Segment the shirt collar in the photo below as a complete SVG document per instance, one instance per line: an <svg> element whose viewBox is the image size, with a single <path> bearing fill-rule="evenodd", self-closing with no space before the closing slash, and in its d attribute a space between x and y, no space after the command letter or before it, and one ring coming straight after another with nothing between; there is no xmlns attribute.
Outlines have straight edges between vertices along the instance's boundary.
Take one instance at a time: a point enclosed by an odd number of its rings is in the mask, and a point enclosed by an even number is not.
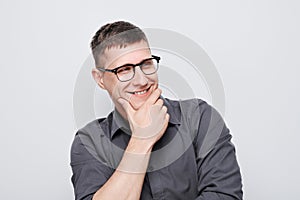
<svg viewBox="0 0 300 200"><path fill-rule="evenodd" d="M129 124L127 120L123 118L119 112L115 109L113 112L112 122L111 133L111 140L119 129L120 129L126 133L127 134L131 135L130 125ZM176 105L169 100L161 96L160 97L163 101L165 106L167 107L167 111L170 116L169 123L175 125L180 124L181 122L181 112L179 106L179 104L176 104Z"/></svg>

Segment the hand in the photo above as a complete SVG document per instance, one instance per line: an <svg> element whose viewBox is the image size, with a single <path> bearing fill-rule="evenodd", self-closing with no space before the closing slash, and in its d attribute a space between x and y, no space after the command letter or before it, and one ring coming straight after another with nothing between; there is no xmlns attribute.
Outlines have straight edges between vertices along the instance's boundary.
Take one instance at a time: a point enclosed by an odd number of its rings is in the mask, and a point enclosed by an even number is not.
<svg viewBox="0 0 300 200"><path fill-rule="evenodd" d="M143 139L148 141L151 146L152 146L161 138L165 131L167 127L169 119L169 115L167 112L166 106L163 106L163 100L159 98L161 91L160 89L155 89L143 105L143 106L136 110L132 107L128 100L121 98L118 99L119 102L123 107L126 112L132 133L132 137L139 139Z"/></svg>

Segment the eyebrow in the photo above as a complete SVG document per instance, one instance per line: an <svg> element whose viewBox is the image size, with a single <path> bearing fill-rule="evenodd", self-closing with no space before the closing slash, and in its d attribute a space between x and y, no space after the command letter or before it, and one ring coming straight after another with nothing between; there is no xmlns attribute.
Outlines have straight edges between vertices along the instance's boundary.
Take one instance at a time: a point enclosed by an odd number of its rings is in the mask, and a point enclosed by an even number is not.
<svg viewBox="0 0 300 200"><path fill-rule="evenodd" d="M147 58L146 58L139 62L140 63L135 64L131 63L127 63L119 66L120 67L115 67L117 68L122 67L128 65L133 66L137 66L141 64L143 62L149 59L155 58L152 56Z"/></svg>

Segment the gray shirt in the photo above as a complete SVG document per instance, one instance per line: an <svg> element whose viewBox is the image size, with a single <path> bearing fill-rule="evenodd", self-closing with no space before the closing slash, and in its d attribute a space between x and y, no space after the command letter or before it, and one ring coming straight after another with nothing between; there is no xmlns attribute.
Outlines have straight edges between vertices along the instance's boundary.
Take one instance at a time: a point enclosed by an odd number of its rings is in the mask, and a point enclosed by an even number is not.
<svg viewBox="0 0 300 200"><path fill-rule="evenodd" d="M234 145L230 142L231 138L229 130L225 125L223 120L217 111L205 102L199 99L193 99L181 101L174 101L161 97L164 101L164 105L168 108L168 112L170 116L168 127L162 138L154 145L145 178L140 199L169 199L173 200L178 199L196 199L200 200L235 199L242 199L242 187L240 170L236 158ZM101 118L90 123L76 133L71 149L71 165L73 173L72 180L74 188L76 200L87 200L92 199L93 194L106 183L117 167L128 144L131 134L128 123L116 110L109 114L107 118Z"/></svg>

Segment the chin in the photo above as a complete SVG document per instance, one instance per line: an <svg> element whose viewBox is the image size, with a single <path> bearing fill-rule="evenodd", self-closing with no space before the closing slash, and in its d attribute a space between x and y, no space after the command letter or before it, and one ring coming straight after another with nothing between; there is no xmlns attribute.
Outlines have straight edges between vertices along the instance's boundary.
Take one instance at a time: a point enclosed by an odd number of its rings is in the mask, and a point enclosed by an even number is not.
<svg viewBox="0 0 300 200"><path fill-rule="evenodd" d="M131 106L136 110L137 110L143 106L144 102L131 102Z"/></svg>

